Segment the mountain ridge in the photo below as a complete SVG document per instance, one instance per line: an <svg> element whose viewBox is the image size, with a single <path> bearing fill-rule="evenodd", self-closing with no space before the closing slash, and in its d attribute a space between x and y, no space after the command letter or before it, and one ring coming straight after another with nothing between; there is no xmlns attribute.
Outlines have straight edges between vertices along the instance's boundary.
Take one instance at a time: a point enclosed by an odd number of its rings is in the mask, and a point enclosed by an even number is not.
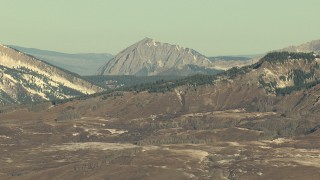
<svg viewBox="0 0 320 180"><path fill-rule="evenodd" d="M318 40L313 40L299 45L295 45L289 46L285 48L278 50L280 51L297 52L313 52L320 53L320 39Z"/></svg>
<svg viewBox="0 0 320 180"><path fill-rule="evenodd" d="M52 65L36 58L30 55L25 54L15 49L13 49L4 45L0 45L0 68L1 80L0 84L1 90L0 98L1 100L1 104L11 103L18 104L39 101L43 100L62 99L88 94L96 93L103 89L92 84L76 74Z"/></svg>

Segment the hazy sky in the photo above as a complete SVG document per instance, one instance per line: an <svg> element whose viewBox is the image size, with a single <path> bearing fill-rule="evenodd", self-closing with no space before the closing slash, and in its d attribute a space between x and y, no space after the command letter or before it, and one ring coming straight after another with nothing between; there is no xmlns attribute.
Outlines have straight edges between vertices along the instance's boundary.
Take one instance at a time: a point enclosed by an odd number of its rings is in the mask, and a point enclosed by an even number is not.
<svg viewBox="0 0 320 180"><path fill-rule="evenodd" d="M301 43L320 38L320 0L0 0L0 43L73 53L78 52L107 52L115 54L130 45L146 37L153 38L162 42L166 42L192 48L207 56L220 55L254 54Z"/></svg>

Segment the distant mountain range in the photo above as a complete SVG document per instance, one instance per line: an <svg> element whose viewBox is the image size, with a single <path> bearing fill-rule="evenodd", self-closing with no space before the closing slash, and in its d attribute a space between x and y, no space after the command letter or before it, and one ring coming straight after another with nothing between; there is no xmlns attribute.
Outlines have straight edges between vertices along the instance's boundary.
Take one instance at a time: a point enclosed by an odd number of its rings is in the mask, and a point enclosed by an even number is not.
<svg viewBox="0 0 320 180"><path fill-rule="evenodd" d="M98 87L83 79L79 75L46 63L36 58L6 46L0 44L0 104L16 104L36 102L44 100L63 99L71 98L77 96L95 93L103 90L99 87Z"/></svg>
<svg viewBox="0 0 320 180"><path fill-rule="evenodd" d="M90 78L83 79L82 77L70 71L72 68L76 73L85 74L90 74L96 72L102 61L106 64L99 69L99 75L126 75L145 76L158 75L156 76L168 75L173 77L197 74L216 74L235 66L241 67L262 61L257 57L252 59L244 56L227 56L207 57L194 50L176 45L172 45L165 43L161 43L149 38L145 38L122 51L110 60L106 60L112 55L104 54L69 54L47 51L17 47L13 48L2 45L0 47L0 104L17 104L56 99L66 99L82 95L95 93L104 90L92 83ZM319 72L315 71L317 68L318 58L310 67L306 66L302 72L298 71L298 67L291 68L287 70L282 69L275 71L276 67L270 65L270 68L260 69L258 83L264 87L268 93L277 93L290 90L297 80L293 78L302 74L305 79L302 83L317 82ZM267 58L276 59L280 59L284 56L290 63L292 58L290 54L276 54L276 52L288 51L291 52L313 52L316 54L320 54L320 41L316 40L297 46L291 46L278 50L273 51L275 57L266 56ZM241 73L244 68L232 68L228 73ZM306 59L305 55L294 57L297 59ZM44 58L48 58L51 60L41 60L33 55ZM17 49L28 51L30 55L21 52ZM98 78L100 83L105 84L103 79ZM256 73L256 69L251 77Z"/></svg>
<svg viewBox="0 0 320 180"><path fill-rule="evenodd" d="M258 61L263 55L231 56L223 56L207 57L192 49L188 48L184 48L178 45L171 45L167 43L162 43L149 38L145 38L120 52L114 58L111 54L105 53L87 53L71 54L16 46L9 46L13 48L47 62L51 64L83 76L97 75L133 75L140 76L163 75L186 76L194 74L215 74L224 70L226 70L236 66L240 67L252 64ZM320 40L315 40L296 46L290 46L276 51L303 52L320 52Z"/></svg>
<svg viewBox="0 0 320 180"><path fill-rule="evenodd" d="M43 50L32 48L28 48L17 46L12 45L8 46L18 50L22 52L33 56L39 59L47 62L51 64L56 66L81 75L97 75L98 73L97 69L106 63L106 61L110 60L113 56L111 54L105 53L85 53L71 54L52 51Z"/></svg>
<svg viewBox="0 0 320 180"><path fill-rule="evenodd" d="M185 76L195 74L213 74L235 67L240 67L249 65L257 62L263 55L249 56L225 56L207 57L192 49L182 47L178 45L171 45L167 43L162 43L149 38L145 38L122 51L100 68L100 75L135 75L139 76L162 75L178 75ZM277 51L302 52L320 52L320 40L316 40L297 46L291 46Z"/></svg>
<svg viewBox="0 0 320 180"><path fill-rule="evenodd" d="M211 61L217 66L224 70L231 69L229 68L236 67L240 67L252 64L258 61L259 58L256 58L262 55L249 55L247 56L222 56L208 57L210 61Z"/></svg>

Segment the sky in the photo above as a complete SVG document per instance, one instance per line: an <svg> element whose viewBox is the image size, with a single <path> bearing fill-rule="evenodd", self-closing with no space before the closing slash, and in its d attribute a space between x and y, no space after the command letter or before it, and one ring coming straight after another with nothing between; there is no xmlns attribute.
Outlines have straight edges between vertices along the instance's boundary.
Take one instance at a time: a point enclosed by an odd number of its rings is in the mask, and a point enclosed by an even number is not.
<svg viewBox="0 0 320 180"><path fill-rule="evenodd" d="M183 0L0 0L0 44L12 45L71 53L107 53L116 54L130 45L146 37L172 44L178 44L184 47L192 48L207 56L258 54L292 45L296 45L320 38L320 17L319 13L320 1L316 0Z"/></svg>

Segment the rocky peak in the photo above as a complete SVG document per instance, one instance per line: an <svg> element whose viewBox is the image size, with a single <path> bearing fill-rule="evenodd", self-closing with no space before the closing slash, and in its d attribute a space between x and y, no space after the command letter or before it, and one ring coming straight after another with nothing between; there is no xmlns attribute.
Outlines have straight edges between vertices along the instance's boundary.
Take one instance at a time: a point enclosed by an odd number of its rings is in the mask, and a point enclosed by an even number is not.
<svg viewBox="0 0 320 180"><path fill-rule="evenodd" d="M146 45L150 45L155 43L157 41L151 38L145 37L147 38L142 39L140 42L145 44ZM159 42L158 42L156 43L161 43Z"/></svg>
<svg viewBox="0 0 320 180"><path fill-rule="evenodd" d="M196 51L192 49L188 48L184 48L178 45L173 45L166 43L162 43L150 38L144 38L144 39L134 44L127 48L122 51L111 60L104 66L100 70L100 74L111 75L158 75L162 74L169 75L168 72L173 72L176 70L180 70L189 65L193 65L198 66L204 68L210 68L215 69L214 63L210 62L208 58Z"/></svg>

